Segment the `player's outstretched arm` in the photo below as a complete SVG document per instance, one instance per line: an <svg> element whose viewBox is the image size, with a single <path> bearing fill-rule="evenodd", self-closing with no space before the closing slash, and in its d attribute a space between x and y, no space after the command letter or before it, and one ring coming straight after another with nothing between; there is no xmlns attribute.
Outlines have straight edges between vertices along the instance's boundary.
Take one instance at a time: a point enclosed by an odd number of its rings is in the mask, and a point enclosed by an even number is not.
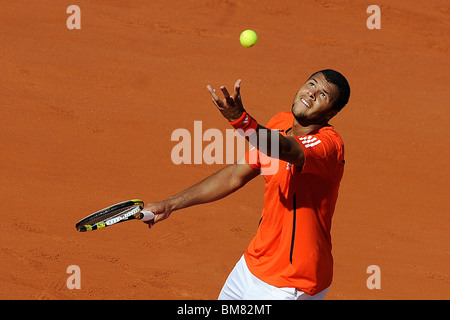
<svg viewBox="0 0 450 320"><path fill-rule="evenodd" d="M216 107L235 129L241 129L246 138L250 143L253 139L254 147L260 151L271 157L275 157L300 167L304 165L305 156L303 150L297 141L291 137L285 137L277 132L269 129L257 123L251 116L247 114L243 106L240 91L241 80L237 80L234 86L234 91L231 96L225 86L219 87L223 94L224 100L218 96L215 89L208 85L207 88ZM273 133L278 139L278 149L274 151L271 145ZM249 137L256 136L256 140ZM263 144L259 139L264 139Z"/></svg>
<svg viewBox="0 0 450 320"><path fill-rule="evenodd" d="M155 219L146 223L151 227L158 222L168 218L173 211L189 207L195 205L212 202L223 198L227 196L242 187L249 181L259 175L259 171L252 168L242 159L237 163L229 165L194 185L163 201L151 203L147 204L143 211L152 211L155 215Z"/></svg>

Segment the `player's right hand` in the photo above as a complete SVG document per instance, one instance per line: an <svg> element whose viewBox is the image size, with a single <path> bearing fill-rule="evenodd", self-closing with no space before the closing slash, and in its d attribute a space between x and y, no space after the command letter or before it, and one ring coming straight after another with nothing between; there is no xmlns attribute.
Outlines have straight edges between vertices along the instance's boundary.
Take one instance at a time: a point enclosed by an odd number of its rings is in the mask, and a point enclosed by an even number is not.
<svg viewBox="0 0 450 320"><path fill-rule="evenodd" d="M157 202L149 203L142 209L142 212L150 211L150 212L154 213L155 216L153 220L143 222L148 225L149 229L153 227L153 225L168 218L173 211L170 206L168 202L169 201L161 201Z"/></svg>

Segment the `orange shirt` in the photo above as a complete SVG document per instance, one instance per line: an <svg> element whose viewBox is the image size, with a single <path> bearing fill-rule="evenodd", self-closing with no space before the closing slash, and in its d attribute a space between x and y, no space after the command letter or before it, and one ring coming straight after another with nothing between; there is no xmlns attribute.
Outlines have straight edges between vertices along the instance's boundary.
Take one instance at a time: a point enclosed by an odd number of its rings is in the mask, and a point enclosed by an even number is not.
<svg viewBox="0 0 450 320"><path fill-rule="evenodd" d="M344 167L344 148L342 139L330 125L304 136L296 137L305 154L305 162L302 169L281 160L269 158L255 148L246 153L247 163L253 168L259 170L271 165L269 161L278 161L278 169L273 175L264 175L265 182L264 207L257 233L249 245L244 256L249 269L257 278L277 287L293 287L312 295L316 294L330 286L333 273L333 265L331 237L331 222L334 211ZM271 119L266 127L277 130L282 134L292 126L294 118L291 112L282 112Z"/></svg>

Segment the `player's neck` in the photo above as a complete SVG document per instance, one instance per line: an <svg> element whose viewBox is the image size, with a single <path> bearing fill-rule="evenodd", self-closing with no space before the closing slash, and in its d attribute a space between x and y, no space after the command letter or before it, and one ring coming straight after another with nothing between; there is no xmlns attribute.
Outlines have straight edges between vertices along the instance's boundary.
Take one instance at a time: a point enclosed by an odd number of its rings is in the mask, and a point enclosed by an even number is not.
<svg viewBox="0 0 450 320"><path fill-rule="evenodd" d="M302 136L307 135L314 131L321 129L323 127L328 126L330 125L326 122L327 123L317 124L307 124L309 125L303 124L303 125L298 122L294 119L292 128L289 130L288 135L297 136Z"/></svg>

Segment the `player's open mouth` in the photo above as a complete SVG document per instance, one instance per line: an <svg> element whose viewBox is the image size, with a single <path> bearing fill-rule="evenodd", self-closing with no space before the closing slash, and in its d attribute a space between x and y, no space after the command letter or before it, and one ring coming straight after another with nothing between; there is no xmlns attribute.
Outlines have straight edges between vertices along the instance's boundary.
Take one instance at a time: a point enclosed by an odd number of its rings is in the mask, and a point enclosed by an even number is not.
<svg viewBox="0 0 450 320"><path fill-rule="evenodd" d="M305 104L307 108L311 108L310 104L305 100L303 98L299 99Z"/></svg>

